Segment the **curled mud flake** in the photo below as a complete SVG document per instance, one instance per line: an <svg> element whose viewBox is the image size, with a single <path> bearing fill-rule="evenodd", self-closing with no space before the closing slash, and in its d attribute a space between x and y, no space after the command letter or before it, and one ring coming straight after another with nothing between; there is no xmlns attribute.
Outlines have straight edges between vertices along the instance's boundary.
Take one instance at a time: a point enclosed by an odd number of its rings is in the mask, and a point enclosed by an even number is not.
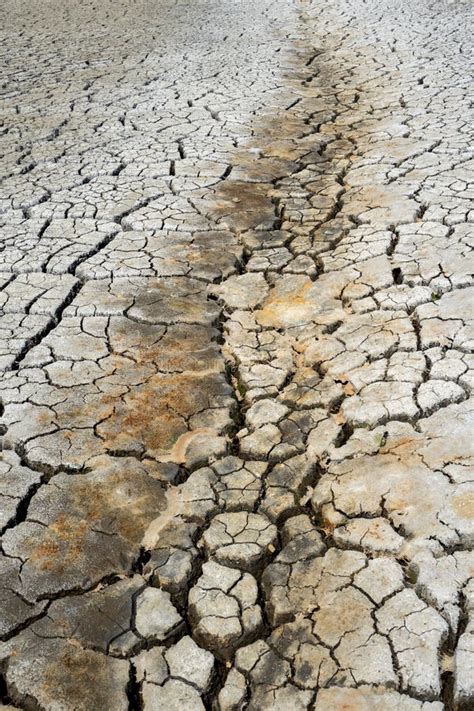
<svg viewBox="0 0 474 711"><path fill-rule="evenodd" d="M162 461L185 462L195 467L196 463L204 463L210 456L222 454L226 444L219 435L231 422L228 410L232 404L229 395L229 388L222 374L184 374L160 375L151 377L145 384L136 387L114 404L113 415L97 427L97 432L104 441L104 448L111 452L133 450L138 446L145 453ZM186 422L193 417L195 427L191 429Z"/></svg>

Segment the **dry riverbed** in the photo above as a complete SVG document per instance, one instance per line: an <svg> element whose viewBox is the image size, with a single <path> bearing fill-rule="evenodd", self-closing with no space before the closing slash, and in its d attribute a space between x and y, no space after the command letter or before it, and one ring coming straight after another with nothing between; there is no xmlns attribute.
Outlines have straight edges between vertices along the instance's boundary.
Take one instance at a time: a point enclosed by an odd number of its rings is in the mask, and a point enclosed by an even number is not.
<svg viewBox="0 0 474 711"><path fill-rule="evenodd" d="M474 639L472 420L472 127L469 60L471 1L249 0L50 2L5 0L1 51L6 70L1 99L4 122L0 211L0 526L0 652L3 705L36 711L200 711L344 711L438 711L473 707Z"/></svg>

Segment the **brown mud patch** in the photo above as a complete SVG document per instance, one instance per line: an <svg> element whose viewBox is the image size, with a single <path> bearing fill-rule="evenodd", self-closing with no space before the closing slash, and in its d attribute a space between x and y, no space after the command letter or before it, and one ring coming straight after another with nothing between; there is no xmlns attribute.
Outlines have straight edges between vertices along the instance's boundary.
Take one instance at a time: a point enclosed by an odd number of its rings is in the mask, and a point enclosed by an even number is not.
<svg viewBox="0 0 474 711"><path fill-rule="evenodd" d="M142 463L132 459L102 457L95 460L92 472L80 475L58 474L51 482L40 489L30 506L29 519L15 528L15 536L6 535L4 541L7 552L24 560L22 575L29 596L49 596L63 589L87 588L107 575L127 574L138 551L144 534L150 524L167 505L162 483L153 476L156 465L152 462Z"/></svg>

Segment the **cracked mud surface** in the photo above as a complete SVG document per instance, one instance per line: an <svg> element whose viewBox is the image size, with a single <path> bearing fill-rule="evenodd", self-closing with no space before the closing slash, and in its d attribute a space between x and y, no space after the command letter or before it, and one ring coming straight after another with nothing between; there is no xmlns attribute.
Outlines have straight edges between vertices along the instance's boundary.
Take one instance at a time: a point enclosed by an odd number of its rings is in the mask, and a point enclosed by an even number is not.
<svg viewBox="0 0 474 711"><path fill-rule="evenodd" d="M317 0L80 2L6 0L1 48L7 76L2 88L2 173L0 203L0 462L1 530L0 703L11 708L59 711L282 710L435 711L472 708L474 648L472 417L472 147L469 51L472 3L465 1Z"/></svg>

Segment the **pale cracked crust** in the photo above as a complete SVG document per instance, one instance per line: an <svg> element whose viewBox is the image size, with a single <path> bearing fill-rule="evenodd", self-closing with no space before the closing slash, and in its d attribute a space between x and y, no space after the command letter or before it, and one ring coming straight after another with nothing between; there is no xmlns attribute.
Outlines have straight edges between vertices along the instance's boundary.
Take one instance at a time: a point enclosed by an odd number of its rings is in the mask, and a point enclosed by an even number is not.
<svg viewBox="0 0 474 711"><path fill-rule="evenodd" d="M149 2L49 3L6 0L1 52L9 71L3 94L0 275L0 478L2 549L0 557L2 704L55 711L211 709L215 710L435 711L469 708L473 702L473 505L470 397L472 377L472 162L469 133L468 0L446 3L365 0Z"/></svg>

